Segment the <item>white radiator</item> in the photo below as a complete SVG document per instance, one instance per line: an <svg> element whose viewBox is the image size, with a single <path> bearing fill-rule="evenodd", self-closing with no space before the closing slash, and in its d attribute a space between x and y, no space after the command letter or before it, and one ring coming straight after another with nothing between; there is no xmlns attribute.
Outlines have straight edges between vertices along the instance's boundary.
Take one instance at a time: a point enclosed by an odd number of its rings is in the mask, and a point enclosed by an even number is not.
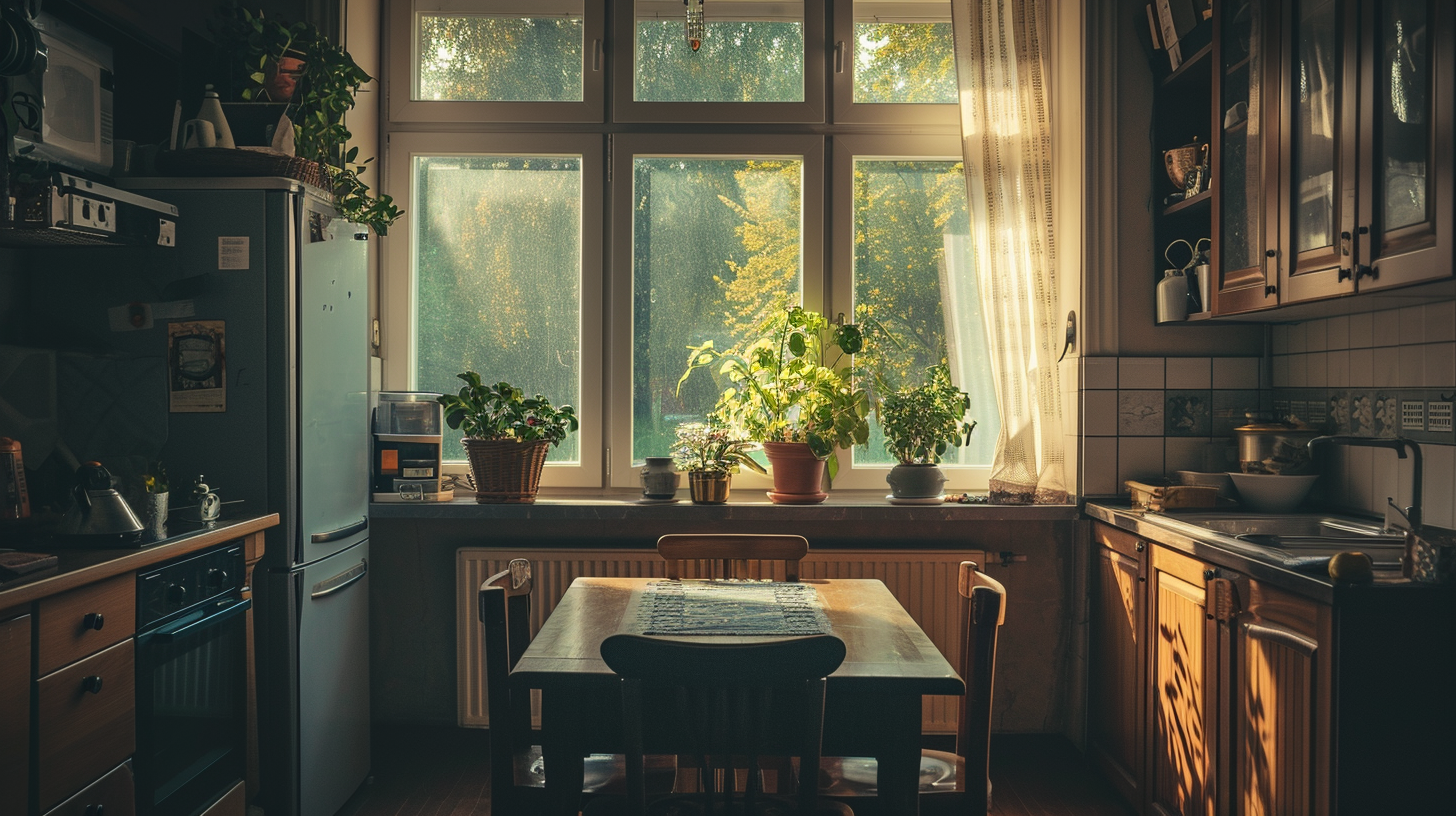
<svg viewBox="0 0 1456 816"><path fill-rule="evenodd" d="M534 582L530 627L533 637L576 576L630 577L663 577L664 563L654 550L566 550L483 548L463 548L457 551L457 643L458 719L461 726L488 727L485 682L476 596L480 585L516 557L531 560ZM968 560L985 565L984 551L895 550L842 550L812 552L800 563L801 578L874 578L882 581L954 667L959 660L957 579L959 562ZM957 697L929 696L923 700L922 728L925 733L952 734L956 733ZM780 566L772 577L782 579Z"/></svg>

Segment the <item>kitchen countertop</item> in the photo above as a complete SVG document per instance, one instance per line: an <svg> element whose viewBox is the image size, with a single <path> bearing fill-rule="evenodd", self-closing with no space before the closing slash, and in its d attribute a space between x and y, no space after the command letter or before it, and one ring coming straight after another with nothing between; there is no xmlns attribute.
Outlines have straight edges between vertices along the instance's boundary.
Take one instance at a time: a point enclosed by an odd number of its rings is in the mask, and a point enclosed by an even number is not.
<svg viewBox="0 0 1456 816"><path fill-rule="evenodd" d="M113 576L143 568L195 552L275 526L280 519L276 513L222 520L205 525L198 522L173 521L169 524L166 535L129 548L116 547L101 549L57 543L46 539L25 540L21 535L7 537L6 544L18 550L56 554L60 560L57 567L17 578L0 585L0 611L22 606L38 599Z"/></svg>
<svg viewBox="0 0 1456 816"><path fill-rule="evenodd" d="M1211 532L1204 536L1191 536L1157 523L1158 514L1134 509L1126 502L1098 500L1086 502L1083 510L1088 516L1217 566L1228 568L1295 593L1326 604L1336 604L1347 593L1378 591L1443 591L1448 588L1428 583L1413 582L1402 577L1398 571L1377 570L1375 583L1367 585L1336 584L1323 570L1316 573L1301 572L1283 566L1272 557L1235 549L1220 542L1220 535Z"/></svg>

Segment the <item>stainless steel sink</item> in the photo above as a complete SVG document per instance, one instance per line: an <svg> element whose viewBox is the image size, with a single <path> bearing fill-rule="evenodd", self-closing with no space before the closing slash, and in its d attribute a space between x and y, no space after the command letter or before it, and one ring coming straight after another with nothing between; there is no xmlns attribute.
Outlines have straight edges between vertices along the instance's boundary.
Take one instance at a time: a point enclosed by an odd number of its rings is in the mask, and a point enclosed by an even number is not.
<svg viewBox="0 0 1456 816"><path fill-rule="evenodd" d="M1299 568L1317 566L1323 560L1345 551L1360 551L1370 556L1376 569L1398 569L1404 550L1404 535L1386 533L1379 525L1363 520L1325 514L1268 514L1180 513L1176 514L1148 513L1145 519L1191 535L1212 535L1224 545L1268 558L1286 566Z"/></svg>

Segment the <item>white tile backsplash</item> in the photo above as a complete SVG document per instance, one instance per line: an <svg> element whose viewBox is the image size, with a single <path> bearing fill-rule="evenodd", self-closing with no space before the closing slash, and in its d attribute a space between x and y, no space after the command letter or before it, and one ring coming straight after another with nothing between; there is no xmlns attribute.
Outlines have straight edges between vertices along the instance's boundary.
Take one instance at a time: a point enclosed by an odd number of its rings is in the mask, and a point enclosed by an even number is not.
<svg viewBox="0 0 1456 816"><path fill-rule="evenodd" d="M1164 440L1165 450L1164 472L1172 479L1178 470L1202 471L1204 454L1209 444L1207 438L1195 437L1169 437Z"/></svg>
<svg viewBox="0 0 1456 816"><path fill-rule="evenodd" d="M1402 346L1420 343L1424 342L1424 306L1420 305L1401 308L1399 311L1399 341Z"/></svg>
<svg viewBox="0 0 1456 816"><path fill-rule="evenodd" d="M1450 342L1430 343L1424 346L1424 383L1425 387L1442 388L1456 386L1456 343Z"/></svg>
<svg viewBox="0 0 1456 816"><path fill-rule="evenodd" d="M1289 326L1282 324L1276 324L1271 327L1271 334L1272 350L1275 355L1281 355L1289 353Z"/></svg>
<svg viewBox="0 0 1456 816"><path fill-rule="evenodd" d="M1428 304L1423 307L1424 339L1426 343L1456 341L1456 301L1448 301L1442 303Z"/></svg>
<svg viewBox="0 0 1456 816"><path fill-rule="evenodd" d="M1318 319L1309 321L1304 324L1306 328L1306 351L1313 352L1324 351L1329 347L1327 343L1327 320Z"/></svg>
<svg viewBox="0 0 1456 816"><path fill-rule="evenodd" d="M1206 357L1193 357L1189 358L1166 358L1165 387L1169 389L1207 389L1212 387L1211 365L1219 362Z"/></svg>
<svg viewBox="0 0 1456 816"><path fill-rule="evenodd" d="M1349 315L1349 347L1353 349L1373 347L1373 315L1369 313Z"/></svg>
<svg viewBox="0 0 1456 816"><path fill-rule="evenodd" d="M1165 358L1157 357L1155 358L1119 358L1119 368L1118 387L1125 389L1160 389L1164 387L1165 377Z"/></svg>
<svg viewBox="0 0 1456 816"><path fill-rule="evenodd" d="M1123 484L1128 480L1145 481L1163 476L1164 458L1164 439L1160 437L1123 437L1118 440L1118 472L1117 485L1120 493L1123 489Z"/></svg>
<svg viewBox="0 0 1456 816"><path fill-rule="evenodd" d="M1086 389L1116 389L1118 385L1118 359L1113 357L1082 357L1081 361L1082 369L1082 387Z"/></svg>
<svg viewBox="0 0 1456 816"><path fill-rule="evenodd" d="M1451 498L1456 492L1456 447L1444 445L1423 445L1424 462L1423 475L1423 509L1425 522L1448 528L1456 527L1456 509Z"/></svg>
<svg viewBox="0 0 1456 816"><path fill-rule="evenodd" d="M1356 388L1366 388L1374 386L1373 375L1373 364L1374 350L1369 348L1354 348L1349 351L1349 386Z"/></svg>
<svg viewBox="0 0 1456 816"><path fill-rule="evenodd" d="M1392 384L1398 386L1412 386L1423 384L1425 372L1424 365L1424 353L1425 347L1421 345L1403 345L1398 348L1397 361L1397 382Z"/></svg>
<svg viewBox="0 0 1456 816"><path fill-rule="evenodd" d="M1326 360L1327 378L1327 386L1334 388L1342 388L1350 386L1350 351L1346 349L1327 352Z"/></svg>
<svg viewBox="0 0 1456 816"><path fill-rule="evenodd" d="M1090 436L1116 436L1118 432L1118 392L1110 390L1083 391L1084 406L1083 419L1084 432Z"/></svg>
<svg viewBox="0 0 1456 816"><path fill-rule="evenodd" d="M1288 331L1289 352L1292 354L1303 353L1307 350L1305 340L1307 332L1305 323L1290 325Z"/></svg>
<svg viewBox="0 0 1456 816"><path fill-rule="evenodd" d="M1239 358L1215 358L1212 362L1212 387L1216 389L1257 389L1259 385L1259 370L1260 358L1241 357Z"/></svg>
<svg viewBox="0 0 1456 816"><path fill-rule="evenodd" d="M1328 319L1326 327L1327 345L1328 350L1350 349L1350 321L1348 316L1336 316Z"/></svg>
<svg viewBox="0 0 1456 816"><path fill-rule="evenodd" d="M1112 495L1122 492L1118 478L1118 439L1114 437L1090 437L1083 440L1082 446L1083 460L1083 494L1088 495Z"/></svg>
<svg viewBox="0 0 1456 816"><path fill-rule="evenodd" d="M1372 386L1379 388L1395 387L1399 378L1399 351L1398 347L1378 347L1372 350L1373 355Z"/></svg>
<svg viewBox="0 0 1456 816"><path fill-rule="evenodd" d="M1329 385L1327 373L1327 352L1317 352L1305 355L1306 359L1306 383L1308 387L1325 387Z"/></svg>
<svg viewBox="0 0 1456 816"><path fill-rule="evenodd" d="M1399 310L1387 310L1373 313L1373 346L1379 347L1400 345L1400 317Z"/></svg>

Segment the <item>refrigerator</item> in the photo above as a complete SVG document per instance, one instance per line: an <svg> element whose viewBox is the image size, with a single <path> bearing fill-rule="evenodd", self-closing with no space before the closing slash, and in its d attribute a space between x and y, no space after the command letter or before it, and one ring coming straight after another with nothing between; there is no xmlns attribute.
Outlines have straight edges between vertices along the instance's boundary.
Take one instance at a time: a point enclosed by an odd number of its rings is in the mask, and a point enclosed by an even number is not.
<svg viewBox="0 0 1456 816"><path fill-rule="evenodd" d="M230 509L240 500L243 512L277 511L281 523L267 532L265 557L254 574L261 801L267 816L333 816L368 777L370 768L368 479L370 474L368 228L344 221L319 191L285 178L135 180L147 195L175 204L181 212L174 263L189 285L172 287L174 301L186 304L169 325L196 325L189 337L221 333L214 341L223 366L223 392L177 411L179 382L169 373L172 405L168 436L161 455L173 474L203 474ZM207 367L188 360L179 340L168 347L174 370ZM181 400L200 399L183 389Z"/></svg>

